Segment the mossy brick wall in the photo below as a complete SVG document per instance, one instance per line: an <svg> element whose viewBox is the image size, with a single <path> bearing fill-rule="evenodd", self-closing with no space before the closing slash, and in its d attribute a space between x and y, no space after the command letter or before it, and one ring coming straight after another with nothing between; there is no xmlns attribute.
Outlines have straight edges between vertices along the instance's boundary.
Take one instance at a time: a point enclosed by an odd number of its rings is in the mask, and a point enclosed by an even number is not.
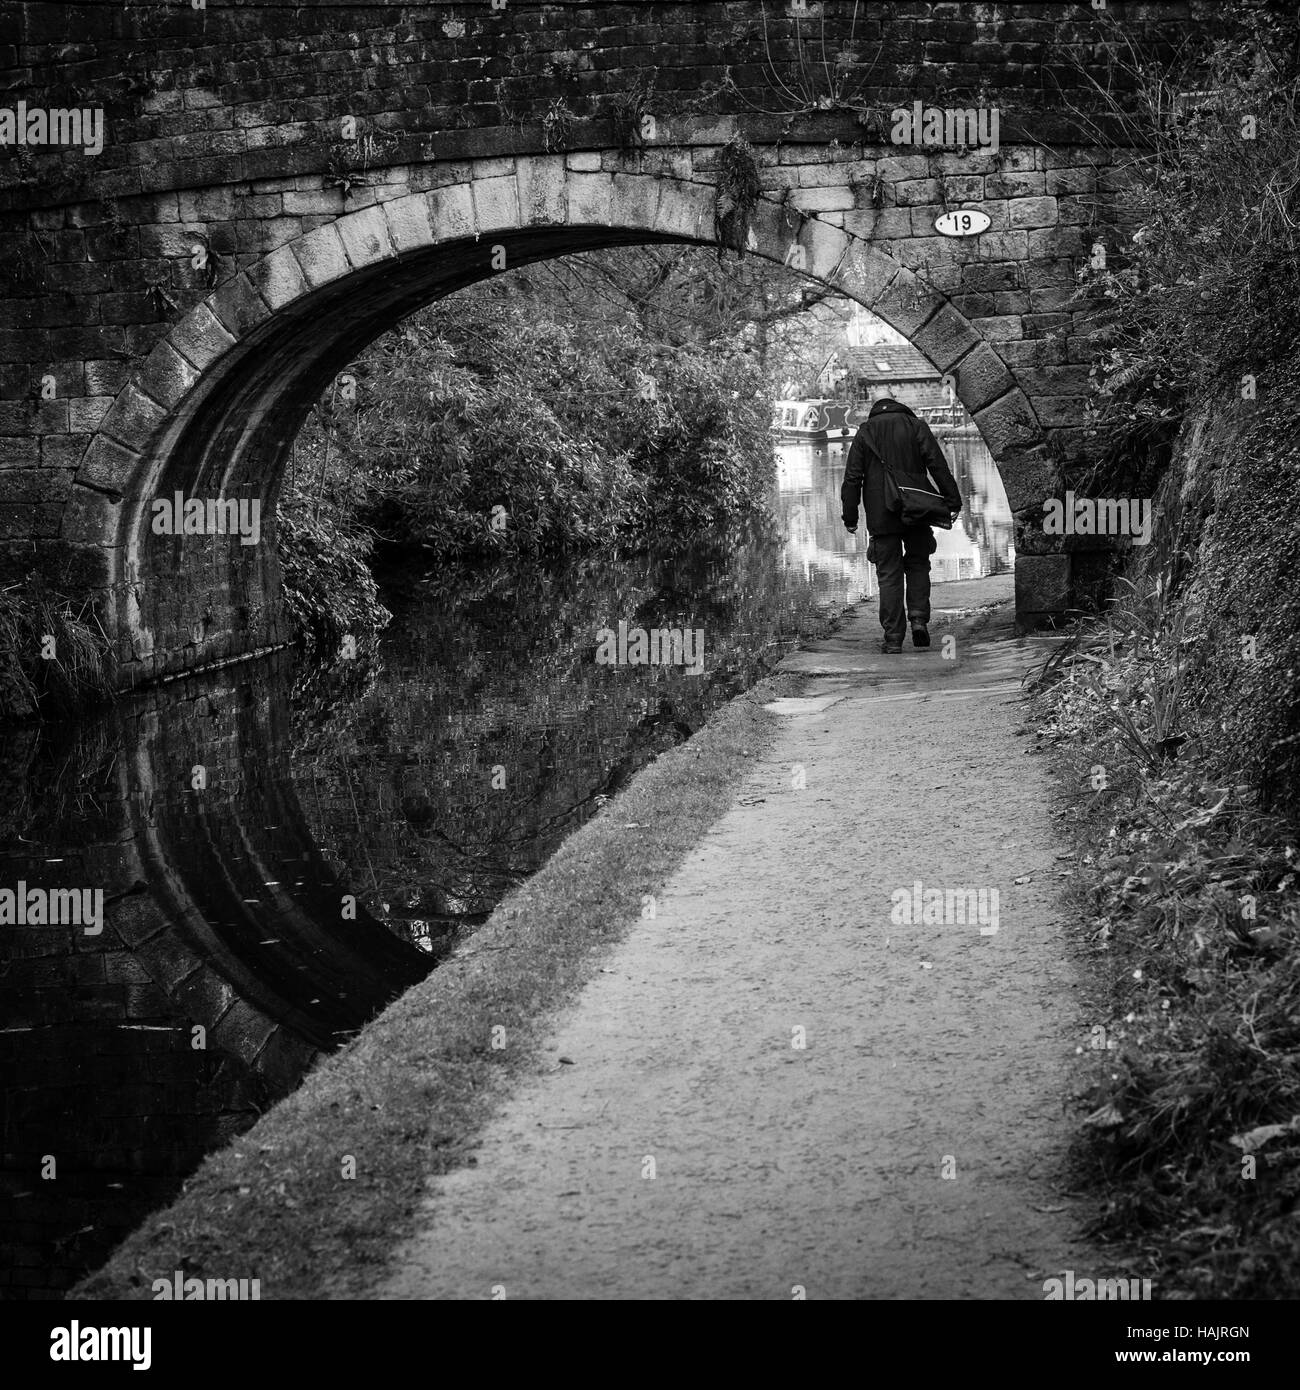
<svg viewBox="0 0 1300 1390"><path fill-rule="evenodd" d="M103 153L11 147L0 154L0 540L2 577L38 570L65 593L96 596L126 685L286 641L273 553L273 511L283 459L309 402L368 340L420 304L491 272L484 236L508 247L511 263L632 240L714 241L712 195L721 145L739 129L757 150L764 190L751 250L779 261L802 244L810 274L868 304L955 376L997 459L1018 517L1018 605L1027 617L1068 604L1085 569L1033 525L1060 462L1086 450L1087 313L1069 302L1080 263L1096 239L1118 252L1124 170L1115 150L1064 113L1068 102L1087 103L1087 76L1110 80L1097 43L1105 23L1160 58L1208 8L1197 2L1110 6L1103 16L1084 4L870 4L850 36L851 5L811 5L802 19L756 4L481 3L262 5L20 5L0 47L1 105L102 106L107 127ZM943 105L995 104L1002 114L1000 153L918 152L889 144L887 110L919 98ZM262 546L151 536L146 502L175 492L256 497L264 504ZM972 243L937 238L933 217L955 203L984 207L994 225ZM823 10L830 53L848 45L852 65L800 67L798 38L820 35ZM654 137L638 140L640 115L656 117Z"/></svg>

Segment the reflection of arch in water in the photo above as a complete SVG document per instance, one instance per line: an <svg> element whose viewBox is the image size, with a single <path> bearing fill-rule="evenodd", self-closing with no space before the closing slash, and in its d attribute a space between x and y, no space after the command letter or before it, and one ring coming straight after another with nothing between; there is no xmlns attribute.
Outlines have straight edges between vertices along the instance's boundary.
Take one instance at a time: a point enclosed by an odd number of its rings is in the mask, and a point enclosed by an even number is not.
<svg viewBox="0 0 1300 1390"><path fill-rule="evenodd" d="M986 575L1003 572L1014 565L1014 522L1000 474L989 451L976 431L946 431L939 427L935 432L953 471L966 502L959 520L960 526L977 551L980 573Z"/></svg>
<svg viewBox="0 0 1300 1390"><path fill-rule="evenodd" d="M786 522L787 541L793 555L804 552L809 545L816 546L816 537L808 507L805 503L797 503L791 508Z"/></svg>
<svg viewBox="0 0 1300 1390"><path fill-rule="evenodd" d="M163 688L75 728L62 743L54 729L0 741L18 813L7 818L0 883L104 888L104 931L96 938L73 928L6 929L6 960L0 976L0 1066L5 1078L6 1156L0 1178L0 1241L21 1256L4 1263L39 1271L64 1288L91 1268L213 1148L247 1128L269 1104L292 1089L322 1050L333 1047L429 970L432 961L358 908L355 922L340 916L346 885L333 874L312 839L288 770L284 667L264 663ZM58 1154L58 1184L34 1182L44 1153ZM196 764L207 770L206 790L190 787Z"/></svg>
<svg viewBox="0 0 1300 1390"><path fill-rule="evenodd" d="M136 811L131 828L136 881L149 884L147 892L122 899L109 914L110 924L140 950L157 940L159 919L168 933L169 984L186 1006L212 1018L214 1034L251 1061L296 1039L314 1049L329 1048L380 1010L395 994L427 973L430 962L355 904L355 919L343 915L358 892L339 880L316 845L290 776L288 708L284 666L277 661L251 678L187 682L164 703L123 719L131 759L126 778L127 804ZM206 789L192 789L193 767L206 759Z"/></svg>

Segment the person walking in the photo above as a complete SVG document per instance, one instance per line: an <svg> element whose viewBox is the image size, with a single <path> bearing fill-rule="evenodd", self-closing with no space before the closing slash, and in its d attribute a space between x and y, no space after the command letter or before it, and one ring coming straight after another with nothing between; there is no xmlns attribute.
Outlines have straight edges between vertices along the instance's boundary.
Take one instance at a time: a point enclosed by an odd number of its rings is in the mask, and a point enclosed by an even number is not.
<svg viewBox="0 0 1300 1390"><path fill-rule="evenodd" d="M879 613L884 636L879 649L886 654L899 654L909 622L914 648L930 646L930 556L938 546L930 524L904 525L891 475L929 475L955 519L963 505L959 490L940 447L928 425L907 406L886 395L875 402L851 445L841 490L842 517L849 534L857 534L860 497L869 540L867 559L876 566L879 594Z"/></svg>

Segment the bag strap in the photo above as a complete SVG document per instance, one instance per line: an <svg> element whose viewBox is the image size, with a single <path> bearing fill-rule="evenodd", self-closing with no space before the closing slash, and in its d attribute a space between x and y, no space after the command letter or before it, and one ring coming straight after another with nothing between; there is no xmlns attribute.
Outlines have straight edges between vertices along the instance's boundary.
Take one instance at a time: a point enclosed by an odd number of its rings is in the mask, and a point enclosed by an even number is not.
<svg viewBox="0 0 1300 1390"><path fill-rule="evenodd" d="M871 440L867 429L869 421L863 423L863 441L865 446L891 477L896 479L892 468Z"/></svg>

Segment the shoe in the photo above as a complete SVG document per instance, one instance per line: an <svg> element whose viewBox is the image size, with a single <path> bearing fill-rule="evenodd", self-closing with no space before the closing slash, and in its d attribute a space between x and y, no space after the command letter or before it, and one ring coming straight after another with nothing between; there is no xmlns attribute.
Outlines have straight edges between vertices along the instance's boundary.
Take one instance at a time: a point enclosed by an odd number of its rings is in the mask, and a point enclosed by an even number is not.
<svg viewBox="0 0 1300 1390"><path fill-rule="evenodd" d="M914 622L911 627L911 634L913 646L917 648L926 648L930 646L930 638L927 625L923 622Z"/></svg>
<svg viewBox="0 0 1300 1390"><path fill-rule="evenodd" d="M901 645L892 644L886 641L880 642L879 650L884 654L901 654L902 650Z"/></svg>

